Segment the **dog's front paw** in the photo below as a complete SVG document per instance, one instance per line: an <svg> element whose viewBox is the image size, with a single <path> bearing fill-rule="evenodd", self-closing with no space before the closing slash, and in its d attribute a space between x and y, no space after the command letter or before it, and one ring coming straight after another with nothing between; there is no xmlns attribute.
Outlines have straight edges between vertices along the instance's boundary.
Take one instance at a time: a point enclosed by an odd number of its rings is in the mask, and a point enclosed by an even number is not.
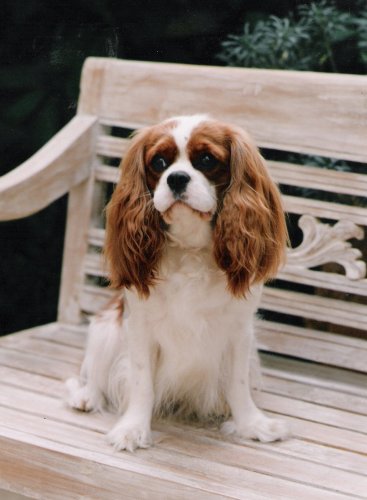
<svg viewBox="0 0 367 500"><path fill-rule="evenodd" d="M66 381L66 387L68 391L67 400L68 405L75 409L82 411L88 412L97 411L101 411L104 405L104 401L103 397L100 392L96 389L94 389L87 385L82 385L78 379L74 378L71 378Z"/></svg>
<svg viewBox="0 0 367 500"><path fill-rule="evenodd" d="M117 451L124 450L133 451L138 448L148 448L152 443L151 432L149 426L141 425L131 422L124 418L107 434L107 440Z"/></svg>
<svg viewBox="0 0 367 500"><path fill-rule="evenodd" d="M258 440L262 442L270 442L287 439L290 435L290 429L288 423L280 419L276 419L270 418L261 413L250 419L247 423L243 423L238 425L232 420L225 422L222 427L222 432L228 435L235 435L241 438Z"/></svg>

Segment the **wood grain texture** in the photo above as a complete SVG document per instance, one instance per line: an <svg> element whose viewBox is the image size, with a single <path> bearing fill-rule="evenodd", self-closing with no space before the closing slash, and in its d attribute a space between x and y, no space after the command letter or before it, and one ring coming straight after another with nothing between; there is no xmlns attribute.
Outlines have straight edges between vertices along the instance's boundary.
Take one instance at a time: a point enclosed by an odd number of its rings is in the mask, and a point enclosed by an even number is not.
<svg viewBox="0 0 367 500"><path fill-rule="evenodd" d="M70 190L58 322L0 339L0 488L37 498L57 499L72 498L233 499L331 499L364 498L367 490L367 374L367 341L310 327L315 320L366 331L366 310L367 282L360 252L346 241L363 237L361 226L367 226L367 209L348 198L345 204L290 195L283 197L286 212L303 215L311 222L304 233L304 241L278 276L282 280L319 289L319 295L266 287L261 307L273 311L302 318L308 328L262 320L257 327L265 376L263 391L254 395L259 405L267 412L289 421L294 437L286 442L269 444L229 441L215 430L165 422L154 424L155 447L132 454L115 452L104 442L104 435L117 418L111 414L85 414L68 409L63 401L65 379L78 373L86 338L85 314L96 312L109 300L114 291L99 285L100 278L106 277L106 268L99 254L104 244L103 211L108 190L118 180L119 170L106 164L124 155L129 141L109 135L115 127L139 128L178 114L204 112L248 129L262 147L366 162L367 100L366 77L124 61L89 58L83 69L78 115L36 155L13 172L0 179L0 219L6 220L31 214ZM277 183L341 195L364 197L367 186L366 174L339 172L272 161L268 165ZM343 267L345 275L314 268L332 259ZM323 296L326 290L358 296L358 300ZM318 224L313 217L333 220L331 227Z"/></svg>
<svg viewBox="0 0 367 500"><path fill-rule="evenodd" d="M97 118L92 116L77 116L57 134L40 150L27 161L12 171L0 178L0 220L10 220L28 216L44 208L67 192L74 186L86 179L90 176L91 160L94 148Z"/></svg>
<svg viewBox="0 0 367 500"><path fill-rule="evenodd" d="M91 175L82 183L77 186L69 193L67 213L67 223L64 243L63 262L59 300L58 307L58 320L62 322L79 323L83 320L79 296L84 279L83 261L88 249L88 242L87 235L91 220L94 199L93 195L95 186L93 175Z"/></svg>
<svg viewBox="0 0 367 500"><path fill-rule="evenodd" d="M365 398L347 393L334 372L327 369L316 378L312 365L281 360L273 356L267 366L263 393L255 395L259 404L269 413L281 415L292 424L294 439L282 443L264 444L250 441L241 443L224 438L217 430L163 422L154 424L155 447L133 453L116 453L104 442L104 434L117 418L111 414L86 414L68 409L62 401L64 377L75 369L73 362L67 363L67 351L83 353L81 347L75 347L75 335L85 338L85 328L52 324L0 340L1 351L13 353L13 357L0 357L0 440L2 452L0 459L0 487L26 495L52 499L71 498L169 498L247 498L257 500L268 498L293 500L295 495L302 499L331 499L363 498L367 485L367 460L366 407ZM28 352L39 352L37 366L25 362ZM66 366L57 373L53 365L60 363ZM297 368L303 366L304 370L298 373Z"/></svg>
<svg viewBox="0 0 367 500"><path fill-rule="evenodd" d="M351 328L366 330L366 319L365 315L366 309L364 305L347 301L295 292L267 287L264 292L261 303L261 308L292 315L327 322L346 325Z"/></svg>
<svg viewBox="0 0 367 500"><path fill-rule="evenodd" d="M257 331L258 347L264 351L281 354L287 353L287 355L305 359L320 363L337 366L347 369L358 370L362 372L366 372L367 346L367 342L363 339L352 339L346 336L332 334L321 331L279 323L264 321L259 321Z"/></svg>
<svg viewBox="0 0 367 500"><path fill-rule="evenodd" d="M203 112L246 128L253 135L260 146L264 147L360 161L365 161L367 157L366 135L367 131L367 91L364 76L253 69L182 65L178 64L156 63L89 58L86 62L83 72L83 78L87 83L96 79L100 97L97 103L88 90L82 92L80 109L98 114L104 123L127 126L134 128L153 124L171 116Z"/></svg>

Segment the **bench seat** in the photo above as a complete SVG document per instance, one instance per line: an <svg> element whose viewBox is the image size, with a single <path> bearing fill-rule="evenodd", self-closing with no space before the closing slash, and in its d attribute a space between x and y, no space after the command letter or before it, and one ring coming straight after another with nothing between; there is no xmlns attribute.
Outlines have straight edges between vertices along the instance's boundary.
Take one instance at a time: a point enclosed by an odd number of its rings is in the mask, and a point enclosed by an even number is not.
<svg viewBox="0 0 367 500"><path fill-rule="evenodd" d="M61 498L179 498L314 499L365 498L367 490L367 390L366 375L300 361L276 355L262 354L264 389L254 397L267 413L280 415L291 423L294 438L284 442L266 444L250 441L239 444L224 437L215 429L165 422L154 424L154 446L147 450L139 450L134 453L116 452L105 442L104 435L116 418L113 414L87 414L69 409L63 402L64 379L78 373L83 354L86 327L54 323L2 338L0 344L0 471L6 472L7 488L27 496L52 499Z"/></svg>

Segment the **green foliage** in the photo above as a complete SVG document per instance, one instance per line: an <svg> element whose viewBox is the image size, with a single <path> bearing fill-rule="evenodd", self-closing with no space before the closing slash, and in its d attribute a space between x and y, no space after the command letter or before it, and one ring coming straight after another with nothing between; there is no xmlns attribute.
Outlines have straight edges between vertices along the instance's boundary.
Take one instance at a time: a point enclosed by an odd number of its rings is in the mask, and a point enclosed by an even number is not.
<svg viewBox="0 0 367 500"><path fill-rule="evenodd" d="M365 72L367 65L367 14L361 9L361 13L354 13L341 10L332 3L326 0L300 6L295 13L289 13L288 17L282 18L271 16L266 19L258 21L253 27L247 21L240 35L231 34L222 44L222 50L218 57L227 64L233 66L340 72L357 73Z"/></svg>
<svg viewBox="0 0 367 500"><path fill-rule="evenodd" d="M308 35L303 26L294 24L291 19L287 18L282 19L271 15L267 21L260 21L251 29L250 24L245 22L243 35L229 35L228 40L222 43L223 51L219 56L221 60L232 66L237 66L271 68L278 68L285 69L290 67L300 69L305 69L308 64L308 60L302 60L300 50L301 45L307 40Z"/></svg>
<svg viewBox="0 0 367 500"><path fill-rule="evenodd" d="M222 50L218 57L228 65L232 66L290 70L304 70L334 72L365 73L367 68L367 17L365 1L355 0L355 12L342 10L329 0L321 1L299 6L295 12L291 12L284 18L273 16L258 21L252 26L248 21L244 25L243 32L239 35L230 34L222 44ZM322 168L347 171L352 171L352 166L343 161L312 156L287 154L286 160L291 162L312 165ZM294 188L288 187L289 193L315 198L320 196L325 198L326 194L318 194L313 189ZM353 204L366 206L367 201L354 197ZM341 203L345 202L346 197L333 195Z"/></svg>
<svg viewBox="0 0 367 500"><path fill-rule="evenodd" d="M357 22L358 26L358 43L357 43L360 54L361 59L362 61L365 65L367 68L367 12L363 12Z"/></svg>

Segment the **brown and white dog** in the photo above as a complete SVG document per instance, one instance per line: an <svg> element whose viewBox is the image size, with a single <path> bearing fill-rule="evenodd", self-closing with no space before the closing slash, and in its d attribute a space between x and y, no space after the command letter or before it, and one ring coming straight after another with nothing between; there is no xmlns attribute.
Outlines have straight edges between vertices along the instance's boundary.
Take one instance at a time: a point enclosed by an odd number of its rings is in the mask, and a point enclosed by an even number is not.
<svg viewBox="0 0 367 500"><path fill-rule="evenodd" d="M131 450L151 445L151 417L177 411L207 420L215 415L230 418L222 425L225 433L266 441L282 440L289 434L285 422L265 416L254 404L250 390L250 361L254 340L254 320L264 282L275 275L284 258L287 234L280 196L255 145L244 131L202 115L176 117L140 131L134 137L121 166L121 177L107 209L107 236L105 252L109 264L112 286L123 291L111 305L92 320L86 354L79 379L68 380L69 402L73 407L88 411L101 409L107 403L122 415L107 437L114 448Z"/></svg>

